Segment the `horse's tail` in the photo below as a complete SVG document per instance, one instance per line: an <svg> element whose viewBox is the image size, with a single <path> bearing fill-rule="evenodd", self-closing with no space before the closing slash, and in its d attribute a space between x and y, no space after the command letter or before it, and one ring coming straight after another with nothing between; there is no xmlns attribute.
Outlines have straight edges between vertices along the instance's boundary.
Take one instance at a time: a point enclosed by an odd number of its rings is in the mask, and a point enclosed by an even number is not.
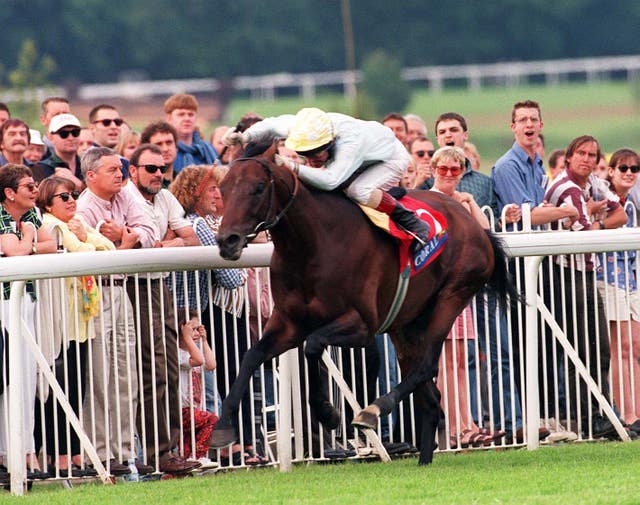
<svg viewBox="0 0 640 505"><path fill-rule="evenodd" d="M524 295L517 290L507 267L507 255L504 243L496 234L487 229L486 232L491 243L494 254L494 268L490 278L487 284L488 291L495 295L502 309L506 311L508 307L518 302L525 303Z"/></svg>

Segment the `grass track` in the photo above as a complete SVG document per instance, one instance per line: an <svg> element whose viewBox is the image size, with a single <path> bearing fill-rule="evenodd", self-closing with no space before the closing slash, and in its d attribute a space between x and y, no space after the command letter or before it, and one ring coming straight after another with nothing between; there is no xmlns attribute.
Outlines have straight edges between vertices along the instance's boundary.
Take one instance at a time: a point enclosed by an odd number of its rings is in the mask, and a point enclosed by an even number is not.
<svg viewBox="0 0 640 505"><path fill-rule="evenodd" d="M418 467L416 459L396 460L390 464L374 463L349 463L326 465L296 466L291 473L283 474L274 469L240 471L206 477L135 484L119 484L115 486L89 485L77 486L70 492L56 486L38 486L20 503L53 505L66 504L184 504L218 503L223 504L400 504L581 504L638 504L640 500L640 441L628 443L587 443L544 448L531 452L523 450L477 451L465 454L439 454L431 467ZM0 497L2 503L18 502L7 497Z"/></svg>

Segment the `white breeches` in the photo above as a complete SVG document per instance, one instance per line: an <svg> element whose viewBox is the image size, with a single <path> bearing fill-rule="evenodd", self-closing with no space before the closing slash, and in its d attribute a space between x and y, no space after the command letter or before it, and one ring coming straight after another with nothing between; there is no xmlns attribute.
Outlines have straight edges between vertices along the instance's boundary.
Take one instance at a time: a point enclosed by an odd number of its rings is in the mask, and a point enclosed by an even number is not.
<svg viewBox="0 0 640 505"><path fill-rule="evenodd" d="M408 166L410 161L410 156L406 149L398 143L398 146L392 158L374 165L368 168L360 175L346 188L345 193L354 201L362 205L370 205L371 194L378 189L386 191L392 187L397 186Z"/></svg>

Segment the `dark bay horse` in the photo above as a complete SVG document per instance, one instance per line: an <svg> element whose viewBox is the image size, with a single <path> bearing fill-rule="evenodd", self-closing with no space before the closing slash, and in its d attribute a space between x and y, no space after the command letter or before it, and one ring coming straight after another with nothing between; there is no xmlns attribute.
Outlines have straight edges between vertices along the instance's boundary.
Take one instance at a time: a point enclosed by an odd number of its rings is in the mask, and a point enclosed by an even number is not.
<svg viewBox="0 0 640 505"><path fill-rule="evenodd" d="M223 403L221 414L212 438L212 447L222 447L237 440L232 421L253 373L262 363L306 342L305 353L309 363L310 405L321 423L330 430L338 425L339 417L321 384L318 364L326 345L360 347L370 343L386 317L393 300L399 276L398 248L394 238L370 224L362 211L340 192L324 192L308 188L290 171L273 163L273 147L261 157L236 159L221 186L226 211L217 238L222 257L233 260L240 257L243 249L259 230L269 229L275 247L270 266L274 309L261 338L244 356L236 379ZM389 393L377 399L354 418L353 425L376 429L379 416L386 415L413 392L423 418L419 464L431 463L440 412L440 395L434 382L443 343L456 318L485 284L503 302L514 292L505 265L505 253L498 239L479 225L462 206L449 197L428 190L409 193L445 215L448 222L449 240L444 250L434 262L411 279L403 306L389 329L402 371L402 381Z"/></svg>

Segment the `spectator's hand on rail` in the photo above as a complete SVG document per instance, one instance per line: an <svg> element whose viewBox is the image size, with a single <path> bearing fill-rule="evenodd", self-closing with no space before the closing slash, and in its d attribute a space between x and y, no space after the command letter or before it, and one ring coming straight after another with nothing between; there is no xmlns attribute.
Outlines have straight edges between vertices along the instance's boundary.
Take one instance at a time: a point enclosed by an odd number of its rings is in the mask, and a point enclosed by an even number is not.
<svg viewBox="0 0 640 505"><path fill-rule="evenodd" d="M246 144L249 140L249 135L245 132L241 132L243 133L237 132L234 128L228 130L223 136L221 140L223 144L229 146L233 146L239 144Z"/></svg>
<svg viewBox="0 0 640 505"><path fill-rule="evenodd" d="M606 207L607 201L605 200L595 200L591 197L587 202L587 211L590 216L596 217L596 219L600 219L602 217L600 214L601 212L606 211Z"/></svg>
<svg viewBox="0 0 640 505"><path fill-rule="evenodd" d="M113 220L107 219L100 227L99 232L113 242L121 240L123 233L123 228L117 225Z"/></svg>
<svg viewBox="0 0 640 505"><path fill-rule="evenodd" d="M87 238L87 233L85 228L82 223L78 217L74 216L69 220L67 224L70 231L75 234L78 239L82 242L86 242Z"/></svg>
<svg viewBox="0 0 640 505"><path fill-rule="evenodd" d="M522 217L521 209L518 205L514 204L507 204L505 208L504 214L506 223L515 223L520 221Z"/></svg>
<svg viewBox="0 0 640 505"><path fill-rule="evenodd" d="M139 240L139 234L135 230L125 225L122 229L120 249L133 249Z"/></svg>

